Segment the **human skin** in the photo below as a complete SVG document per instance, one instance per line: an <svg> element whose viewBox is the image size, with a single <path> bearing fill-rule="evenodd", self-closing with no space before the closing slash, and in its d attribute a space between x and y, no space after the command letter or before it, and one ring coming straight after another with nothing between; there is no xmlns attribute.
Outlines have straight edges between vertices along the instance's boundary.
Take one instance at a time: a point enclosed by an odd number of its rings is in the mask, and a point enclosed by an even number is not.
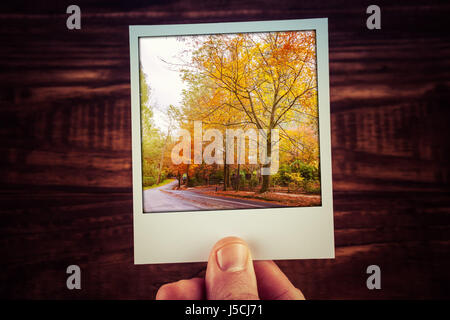
<svg viewBox="0 0 450 320"><path fill-rule="evenodd" d="M248 245L244 240L236 237L228 237L220 240L213 246L209 256L205 278L194 278L166 284L159 289L156 296L156 300L259 300L305 300L304 296L300 290L295 287L273 261L253 261Z"/></svg>

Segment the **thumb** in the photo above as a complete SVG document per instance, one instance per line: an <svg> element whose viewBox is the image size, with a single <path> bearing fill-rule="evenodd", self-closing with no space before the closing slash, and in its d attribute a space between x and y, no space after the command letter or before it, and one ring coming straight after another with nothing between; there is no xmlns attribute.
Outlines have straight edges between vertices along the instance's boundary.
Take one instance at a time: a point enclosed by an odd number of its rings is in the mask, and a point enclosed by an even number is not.
<svg viewBox="0 0 450 320"><path fill-rule="evenodd" d="M205 281L206 279L206 291L208 300L255 300L259 299L258 294L256 278L250 251L248 246L242 239L235 237L227 237L217 242L214 246L210 254L207 267Z"/></svg>

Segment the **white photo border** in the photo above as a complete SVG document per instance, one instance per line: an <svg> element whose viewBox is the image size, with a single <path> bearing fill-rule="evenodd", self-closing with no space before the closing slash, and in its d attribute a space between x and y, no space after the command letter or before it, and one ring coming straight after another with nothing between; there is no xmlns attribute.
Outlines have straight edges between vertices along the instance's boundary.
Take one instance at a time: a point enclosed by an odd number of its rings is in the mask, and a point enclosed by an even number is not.
<svg viewBox="0 0 450 320"><path fill-rule="evenodd" d="M334 244L333 207L330 120L329 77L328 38L328 18L312 19L264 21L142 26L129 26L130 46L132 145L133 212L134 248L134 264L145 264L193 262L206 262L213 243L226 236L237 236L246 240L250 247L254 260L303 259L335 258ZM298 207L224 210L154 213L143 213L142 167L141 158L141 123L139 81L139 37L177 36L207 34L289 31L312 31L316 33L317 78L318 91L320 171L321 181L321 206L313 207Z"/></svg>

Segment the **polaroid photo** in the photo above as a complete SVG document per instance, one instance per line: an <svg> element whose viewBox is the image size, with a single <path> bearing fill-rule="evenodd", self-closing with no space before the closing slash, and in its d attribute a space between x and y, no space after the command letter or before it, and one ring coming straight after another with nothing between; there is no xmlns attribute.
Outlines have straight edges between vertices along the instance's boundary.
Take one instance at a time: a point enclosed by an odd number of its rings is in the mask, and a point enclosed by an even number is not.
<svg viewBox="0 0 450 320"><path fill-rule="evenodd" d="M135 264L194 262L207 261L209 252L215 242L225 236L237 236L247 240L255 260L334 258L334 240L332 190L327 19L319 19L172 25L130 26L130 39L134 247Z"/></svg>

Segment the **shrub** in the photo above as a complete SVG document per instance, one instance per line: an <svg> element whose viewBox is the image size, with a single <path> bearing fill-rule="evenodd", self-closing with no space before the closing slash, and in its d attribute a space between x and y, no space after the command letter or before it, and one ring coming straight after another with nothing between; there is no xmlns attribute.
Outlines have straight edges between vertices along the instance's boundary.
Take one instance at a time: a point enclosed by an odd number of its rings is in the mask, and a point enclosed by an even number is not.
<svg viewBox="0 0 450 320"><path fill-rule="evenodd" d="M320 183L319 181L305 181L304 185L303 187L305 192L309 193L320 194L321 190Z"/></svg>
<svg viewBox="0 0 450 320"><path fill-rule="evenodd" d="M318 170L315 166L307 164L299 160L293 161L290 166L292 172L299 173L303 179L308 180L318 180L319 175L318 174Z"/></svg>
<svg viewBox="0 0 450 320"><path fill-rule="evenodd" d="M290 176L291 170L290 166L286 164L282 164L279 169L277 173L272 177L273 182L278 185L285 186L289 185L290 181L291 183L291 178Z"/></svg>
<svg viewBox="0 0 450 320"><path fill-rule="evenodd" d="M294 184L297 190L299 188L303 185L303 182L304 178L302 177L300 173L296 172L292 172L294 173L289 173L289 176L291 180Z"/></svg>
<svg viewBox="0 0 450 320"><path fill-rule="evenodd" d="M199 183L199 182L195 176L194 177L190 177L188 183L187 182L187 187L194 187L200 184Z"/></svg>
<svg viewBox="0 0 450 320"><path fill-rule="evenodd" d="M146 187L154 185L156 182L157 181L155 177L144 176L143 179L143 186Z"/></svg>
<svg viewBox="0 0 450 320"><path fill-rule="evenodd" d="M161 182L167 179L168 175L167 176L167 172L163 171L161 173L160 183Z"/></svg>
<svg viewBox="0 0 450 320"><path fill-rule="evenodd" d="M252 190L257 187L259 182L257 177L256 174L254 175L252 175L250 180L249 181L249 186Z"/></svg>

